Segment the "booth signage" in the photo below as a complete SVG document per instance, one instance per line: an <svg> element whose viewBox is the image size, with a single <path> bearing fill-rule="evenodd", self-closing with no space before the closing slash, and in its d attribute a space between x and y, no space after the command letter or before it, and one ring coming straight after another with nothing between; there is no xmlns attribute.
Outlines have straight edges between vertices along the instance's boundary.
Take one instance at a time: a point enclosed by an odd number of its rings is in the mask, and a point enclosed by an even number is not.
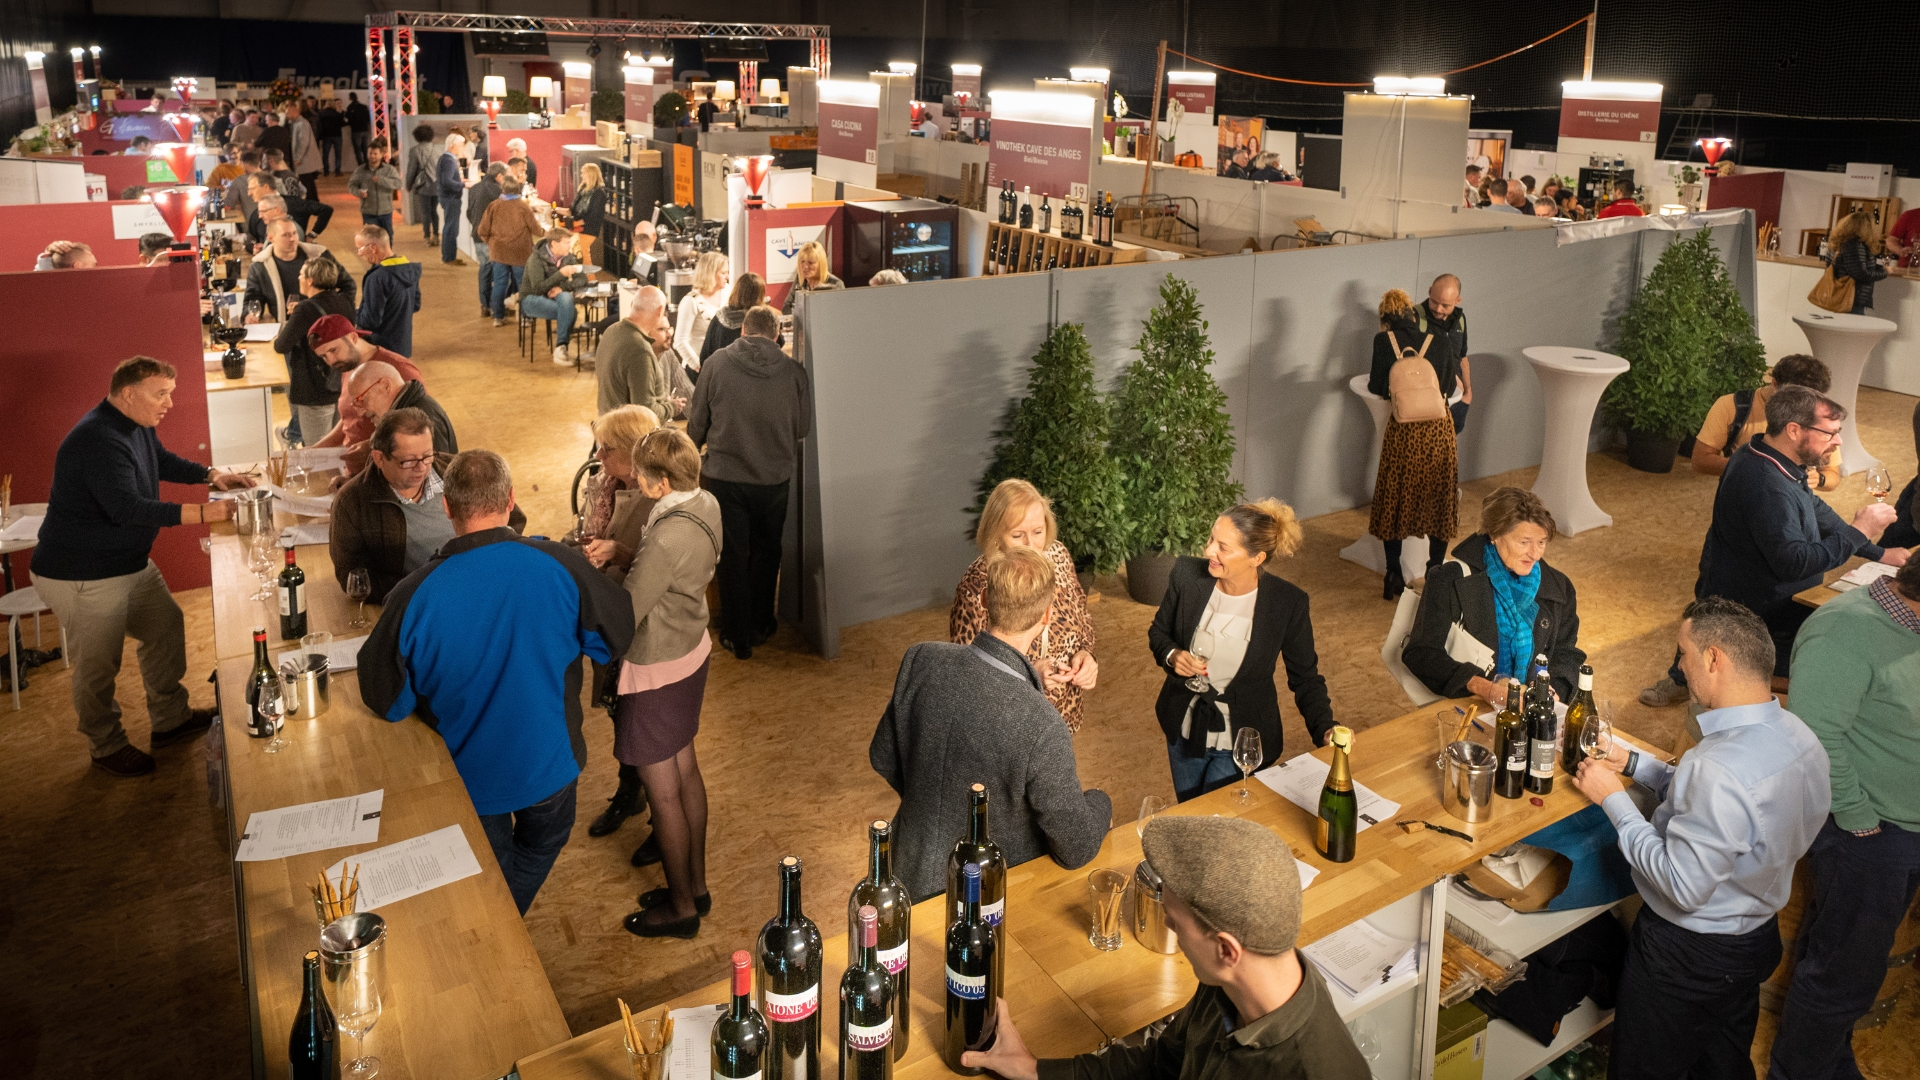
<svg viewBox="0 0 1920 1080"><path fill-rule="evenodd" d="M818 153L823 156L870 166L877 164L879 107L821 101L818 105Z"/></svg>
<svg viewBox="0 0 1920 1080"><path fill-rule="evenodd" d="M673 202L679 206L690 207L695 206L695 182L694 147L684 143L676 143L673 147L673 164L672 171L673 193Z"/></svg>
<svg viewBox="0 0 1920 1080"><path fill-rule="evenodd" d="M172 235L173 231L154 204L144 202L132 203L116 203L110 207L113 227L113 235L116 240L137 240L150 233L164 233Z"/></svg>
<svg viewBox="0 0 1920 1080"><path fill-rule="evenodd" d="M655 101L655 88L651 80L651 71L644 71L639 74L648 81L638 81L630 77L624 83L625 104L624 119L628 121L651 125L653 121L653 109Z"/></svg>
<svg viewBox="0 0 1920 1080"><path fill-rule="evenodd" d="M592 86L591 76L578 77L569 74L564 79L564 106L569 109L576 105L584 105L591 109Z"/></svg>
<svg viewBox="0 0 1920 1080"><path fill-rule="evenodd" d="M1563 99L1558 135L1565 137L1631 142L1656 142L1659 124L1661 104L1657 101L1602 100L1567 97Z"/></svg>
<svg viewBox="0 0 1920 1080"><path fill-rule="evenodd" d="M1179 101L1188 114L1211 116L1215 105L1216 86L1211 84L1169 83L1166 88L1169 99Z"/></svg>
<svg viewBox="0 0 1920 1080"><path fill-rule="evenodd" d="M767 229L765 236L765 280L768 285L789 284L797 280L797 254L807 242L817 242L829 250L829 262L831 263L830 238L825 224Z"/></svg>
<svg viewBox="0 0 1920 1080"><path fill-rule="evenodd" d="M958 95L963 93L969 95L968 100L972 103L971 107L978 108L982 101L981 94L982 76L977 74L971 75L956 74L951 76L951 88L953 94Z"/></svg>
<svg viewBox="0 0 1920 1080"><path fill-rule="evenodd" d="M1034 195L1046 195L1055 198L1072 197L1084 201L1088 195L1091 167L1089 130L1084 127L996 118L991 126L987 181L989 187L999 188L1003 181L1010 181L1016 191L1030 187Z"/></svg>

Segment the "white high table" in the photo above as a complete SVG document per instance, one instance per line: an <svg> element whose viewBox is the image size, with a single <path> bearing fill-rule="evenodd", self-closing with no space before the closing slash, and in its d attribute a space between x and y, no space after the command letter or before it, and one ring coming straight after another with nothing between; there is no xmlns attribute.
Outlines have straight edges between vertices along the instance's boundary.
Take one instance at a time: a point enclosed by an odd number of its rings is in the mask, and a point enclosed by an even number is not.
<svg viewBox="0 0 1920 1080"><path fill-rule="evenodd" d="M1544 405L1543 454L1533 491L1551 511L1559 532L1567 536L1613 524L1613 518L1597 506L1590 493L1585 470L1593 415L1606 385L1631 368L1627 360L1597 350L1555 346L1536 346L1523 349L1540 383Z"/></svg>
<svg viewBox="0 0 1920 1080"><path fill-rule="evenodd" d="M1827 365L1831 380L1828 396L1848 411L1848 419L1842 426L1842 448L1840 470L1843 477L1881 465L1881 461L1867 451L1860 440L1856 413L1857 393L1863 371L1872 352L1881 339L1899 328L1893 321L1872 316L1805 310L1791 316L1807 338L1813 355Z"/></svg>
<svg viewBox="0 0 1920 1080"><path fill-rule="evenodd" d="M1350 389L1367 405L1375 426L1373 469L1377 476L1378 454L1391 411L1391 403L1371 393L1368 388L1369 374L1355 375L1349 382ZM1387 566L1383 542L1369 531L1339 552L1340 557L1383 575ZM1415 581L1425 575L1430 542L1427 538L1414 537L1404 540L1401 561L1404 581Z"/></svg>

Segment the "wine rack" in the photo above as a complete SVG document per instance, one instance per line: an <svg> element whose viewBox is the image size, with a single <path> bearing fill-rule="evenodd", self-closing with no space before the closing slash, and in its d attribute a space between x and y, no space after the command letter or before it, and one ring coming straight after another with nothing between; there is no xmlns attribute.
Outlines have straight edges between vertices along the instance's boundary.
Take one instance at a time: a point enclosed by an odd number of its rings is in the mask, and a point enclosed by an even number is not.
<svg viewBox="0 0 1920 1080"><path fill-rule="evenodd" d="M1142 248L1097 245L1087 241L1070 239L1059 235L990 222L987 235L987 253L984 270L986 274L1030 273L1055 268L1069 269L1146 261L1147 253ZM996 256L1006 246L1010 268L999 263Z"/></svg>

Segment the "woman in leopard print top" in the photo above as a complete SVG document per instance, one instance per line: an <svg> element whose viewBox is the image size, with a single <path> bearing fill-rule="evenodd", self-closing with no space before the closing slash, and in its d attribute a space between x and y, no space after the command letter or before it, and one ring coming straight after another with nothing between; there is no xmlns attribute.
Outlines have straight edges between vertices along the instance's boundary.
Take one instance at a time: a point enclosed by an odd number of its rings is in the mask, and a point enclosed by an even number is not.
<svg viewBox="0 0 1920 1080"><path fill-rule="evenodd" d="M975 539L982 552L959 581L950 615L950 641L967 644L989 629L984 597L987 558L1010 545L1023 545L1039 550L1054 564L1056 585L1051 620L1034 640L1026 655L1046 681L1046 693L1070 731L1079 731L1083 718L1083 693L1096 685L1098 666L1090 651L1095 645L1095 631L1069 550L1056 539L1056 524L1049 499L1024 480L1006 480L993 490L981 515Z"/></svg>

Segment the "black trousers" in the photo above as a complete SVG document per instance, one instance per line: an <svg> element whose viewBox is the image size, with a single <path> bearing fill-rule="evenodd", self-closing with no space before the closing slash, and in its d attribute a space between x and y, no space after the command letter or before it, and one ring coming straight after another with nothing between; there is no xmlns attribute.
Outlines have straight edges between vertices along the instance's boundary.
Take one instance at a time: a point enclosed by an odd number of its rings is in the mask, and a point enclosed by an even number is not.
<svg viewBox="0 0 1920 1080"><path fill-rule="evenodd" d="M770 633L776 623L775 606L790 482L768 485L731 482L709 477L703 482L719 503L722 520L722 549L716 573L720 597L722 634L733 646L749 646Z"/></svg>
<svg viewBox="0 0 1920 1080"><path fill-rule="evenodd" d="M1645 906L1632 926L1626 963L1619 988L1608 1080L1755 1080L1750 1052L1757 1025L1760 986L1777 966L1783 953L1776 918L1743 935L1706 934L1676 926Z"/></svg>

